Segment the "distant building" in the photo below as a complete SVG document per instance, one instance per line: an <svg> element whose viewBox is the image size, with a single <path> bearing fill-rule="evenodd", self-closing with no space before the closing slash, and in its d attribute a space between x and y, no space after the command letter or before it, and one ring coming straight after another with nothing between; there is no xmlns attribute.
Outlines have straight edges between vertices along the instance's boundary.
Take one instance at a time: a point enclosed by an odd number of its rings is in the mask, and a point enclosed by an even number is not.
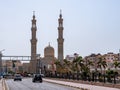
<svg viewBox="0 0 120 90"><path fill-rule="evenodd" d="M88 56L87 55L84 59L86 63L89 61L90 61L94 64L90 66L90 69L93 70L97 69L97 70L101 69L97 66L97 64L99 60L99 58L102 58L102 60L106 61L107 66L106 69L106 70L110 69L114 70L115 69L114 64L115 61L120 62L119 58L119 54L114 54L113 52L109 52L109 53L103 55L99 54L92 54ZM103 68L103 67L102 66L102 68Z"/></svg>
<svg viewBox="0 0 120 90"><path fill-rule="evenodd" d="M107 64L107 69L110 68L114 68L114 65L113 64L115 60L118 61L119 61L119 57L118 54L114 54L113 52L109 52L109 53L103 55L104 58Z"/></svg>
<svg viewBox="0 0 120 90"><path fill-rule="evenodd" d="M23 72L29 72L29 63L24 63L22 64L23 68Z"/></svg>
<svg viewBox="0 0 120 90"><path fill-rule="evenodd" d="M79 57L79 54L75 53L72 55L66 55L66 58L65 59L71 62L76 58Z"/></svg>
<svg viewBox="0 0 120 90"><path fill-rule="evenodd" d="M23 69L22 68L22 64L20 60L13 60L15 61L9 60L3 60L2 62L3 72L7 73L12 71L13 72L17 73L21 73Z"/></svg>
<svg viewBox="0 0 120 90"><path fill-rule="evenodd" d="M97 64L99 60L99 57L103 56L100 54L91 54L91 55L84 57L86 58L84 58L86 65L89 61L93 63L94 64L90 66L91 71L92 70L94 70L98 69Z"/></svg>

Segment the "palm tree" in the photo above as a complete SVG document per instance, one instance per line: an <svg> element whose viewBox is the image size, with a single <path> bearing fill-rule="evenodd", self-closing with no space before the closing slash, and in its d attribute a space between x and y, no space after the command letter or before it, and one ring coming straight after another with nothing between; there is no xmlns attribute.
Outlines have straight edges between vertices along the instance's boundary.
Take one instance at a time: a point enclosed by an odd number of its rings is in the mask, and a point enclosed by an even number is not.
<svg viewBox="0 0 120 90"><path fill-rule="evenodd" d="M106 61L101 58L103 57L100 57L98 63L97 63L99 68L101 69L101 74L102 72L102 66L104 69L105 72L105 68L107 67L107 65Z"/></svg>
<svg viewBox="0 0 120 90"><path fill-rule="evenodd" d="M89 67L94 65L92 61L88 60L86 64L87 67L88 65L89 69L91 68Z"/></svg>
<svg viewBox="0 0 120 90"><path fill-rule="evenodd" d="M83 65L82 71L83 77L86 81L87 77L90 77L90 69L87 65Z"/></svg>
<svg viewBox="0 0 120 90"><path fill-rule="evenodd" d="M56 66L61 66L60 61L58 60L55 62Z"/></svg>
<svg viewBox="0 0 120 90"><path fill-rule="evenodd" d="M64 63L63 64L64 68L66 71L67 72L71 71L70 66L71 68L71 62L65 59L64 58Z"/></svg>
<svg viewBox="0 0 120 90"><path fill-rule="evenodd" d="M104 61L102 57L99 57L99 60L97 64L98 64L98 66L101 70L101 75L99 72L99 80L102 80L100 79L102 72L102 66L104 69L104 83L105 81L105 69L107 66L107 64L105 60Z"/></svg>
<svg viewBox="0 0 120 90"><path fill-rule="evenodd" d="M77 72L82 71L82 70L84 63L82 62L84 62L81 56L78 57L73 60L73 63L75 67Z"/></svg>
<svg viewBox="0 0 120 90"><path fill-rule="evenodd" d="M64 61L63 64L64 69L64 73L66 77L64 78L70 78L70 74L72 74L70 72L72 71L71 66L72 66L70 61L69 61L65 59L62 61Z"/></svg>
<svg viewBox="0 0 120 90"><path fill-rule="evenodd" d="M70 66L71 68L71 64L69 60L68 62L65 58L63 61L64 61L62 65L58 59L55 63L56 65L56 73L58 73L63 76L64 73L64 75L67 74L68 76L68 72L72 71L71 70Z"/></svg>
<svg viewBox="0 0 120 90"><path fill-rule="evenodd" d="M118 62L115 60L113 64L117 72L117 68L120 66L120 62Z"/></svg>
<svg viewBox="0 0 120 90"><path fill-rule="evenodd" d="M63 67L58 59L55 63L56 67L56 71L59 73L61 73Z"/></svg>
<svg viewBox="0 0 120 90"><path fill-rule="evenodd" d="M116 76L118 76L118 73L117 68L120 67L120 62L116 62L118 61L116 59L113 64L115 68L116 71L114 71L114 83L116 83L116 79L115 81Z"/></svg>
<svg viewBox="0 0 120 90"><path fill-rule="evenodd" d="M86 65L83 66L86 66L85 71L86 73L87 71L88 78L90 81L91 77L91 73L92 75L91 68L90 67L94 65L92 61L88 60L87 59Z"/></svg>
<svg viewBox="0 0 120 90"><path fill-rule="evenodd" d="M81 56L78 57L73 60L73 67L75 71L77 74L77 79L79 79L79 72L83 72L84 70L84 62Z"/></svg>

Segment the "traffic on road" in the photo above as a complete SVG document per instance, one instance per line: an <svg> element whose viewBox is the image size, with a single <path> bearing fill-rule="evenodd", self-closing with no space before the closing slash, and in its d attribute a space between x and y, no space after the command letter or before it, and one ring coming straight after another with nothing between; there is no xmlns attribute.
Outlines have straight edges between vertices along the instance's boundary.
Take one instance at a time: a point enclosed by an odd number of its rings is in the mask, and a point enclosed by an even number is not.
<svg viewBox="0 0 120 90"><path fill-rule="evenodd" d="M10 79L6 80L6 82L9 88L9 90L81 90L79 89L70 87L57 84L50 83L43 81L42 83L36 82L33 83L32 80L32 78L23 78L22 81L15 81L12 79Z"/></svg>

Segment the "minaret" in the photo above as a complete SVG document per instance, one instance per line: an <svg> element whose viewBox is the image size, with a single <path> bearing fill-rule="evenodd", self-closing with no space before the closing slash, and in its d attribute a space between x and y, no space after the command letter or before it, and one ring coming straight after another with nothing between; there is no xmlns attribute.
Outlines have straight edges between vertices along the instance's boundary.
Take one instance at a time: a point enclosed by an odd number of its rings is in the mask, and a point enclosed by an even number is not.
<svg viewBox="0 0 120 90"><path fill-rule="evenodd" d="M33 19L31 20L32 22L31 32L33 33L31 33L32 39L30 40L31 42L31 67L30 72L35 73L36 73L36 56L37 44L36 33L37 29L36 25L35 12L33 10Z"/></svg>
<svg viewBox="0 0 120 90"><path fill-rule="evenodd" d="M58 29L58 40L57 38L58 44L58 60L60 60L60 63L63 64L63 58L64 60L63 51L63 41L64 43L63 34L63 28L64 30L63 26L63 22L61 10L60 9L60 13L58 21L58 26L59 24Z"/></svg>

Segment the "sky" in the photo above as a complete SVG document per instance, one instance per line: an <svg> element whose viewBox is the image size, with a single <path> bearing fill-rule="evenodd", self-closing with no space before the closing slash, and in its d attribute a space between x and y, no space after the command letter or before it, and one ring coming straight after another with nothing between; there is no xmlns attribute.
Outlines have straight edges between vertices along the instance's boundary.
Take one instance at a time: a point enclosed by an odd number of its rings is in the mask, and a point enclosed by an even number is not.
<svg viewBox="0 0 120 90"><path fill-rule="evenodd" d="M92 53L98 53L105 54L109 52L118 53L120 48L120 16L120 0L0 0L0 50L6 49L2 52L5 56L9 55L13 55L28 56L31 54L31 45L30 41L31 37L31 22L34 10L37 22L37 53L42 55L40 56L43 57L44 55L44 48L48 46L49 42L52 47L54 47L55 51L55 55L57 58L57 52L58 24L58 20L60 12L60 8L62 10L63 22L64 29L63 33L64 43L64 57L67 55L74 55L72 54L77 53L81 56L87 56L91 54Z"/></svg>

